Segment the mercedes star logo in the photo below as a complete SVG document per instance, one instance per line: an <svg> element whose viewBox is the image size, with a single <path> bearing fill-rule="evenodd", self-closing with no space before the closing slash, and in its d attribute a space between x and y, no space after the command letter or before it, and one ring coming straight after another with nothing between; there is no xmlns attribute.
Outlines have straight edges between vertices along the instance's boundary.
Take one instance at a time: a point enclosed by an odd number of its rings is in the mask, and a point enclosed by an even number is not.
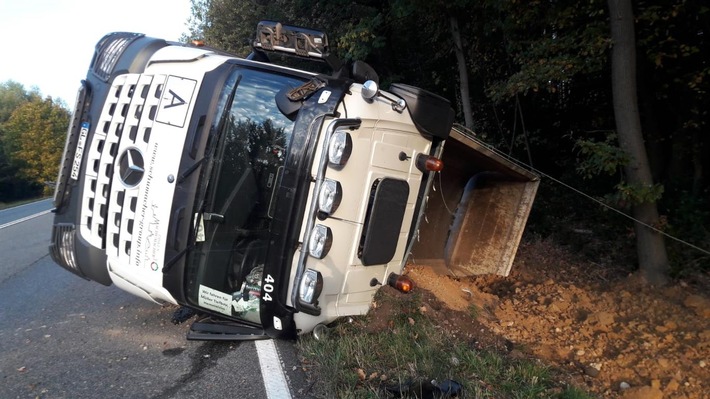
<svg viewBox="0 0 710 399"><path fill-rule="evenodd" d="M119 161L119 175L122 182L128 187L133 187L139 184L144 174L144 160L142 155L138 149L132 147L125 150Z"/></svg>

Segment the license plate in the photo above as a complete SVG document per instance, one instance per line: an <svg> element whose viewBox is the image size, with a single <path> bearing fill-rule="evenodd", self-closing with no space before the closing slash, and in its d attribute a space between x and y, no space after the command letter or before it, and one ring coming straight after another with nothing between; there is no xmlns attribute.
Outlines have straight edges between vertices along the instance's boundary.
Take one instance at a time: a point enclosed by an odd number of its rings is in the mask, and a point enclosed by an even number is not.
<svg viewBox="0 0 710 399"><path fill-rule="evenodd" d="M79 136L75 154L72 166L71 177L72 179L77 180L79 175L80 170L82 161L85 144L89 129L89 122L83 122L79 134Z"/></svg>

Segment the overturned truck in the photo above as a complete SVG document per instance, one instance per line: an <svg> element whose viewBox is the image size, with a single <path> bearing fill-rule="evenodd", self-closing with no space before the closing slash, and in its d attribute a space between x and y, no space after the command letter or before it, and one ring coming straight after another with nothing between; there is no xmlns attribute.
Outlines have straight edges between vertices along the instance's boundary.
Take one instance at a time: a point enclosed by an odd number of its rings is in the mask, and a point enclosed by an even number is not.
<svg viewBox="0 0 710 399"><path fill-rule="evenodd" d="M406 84L392 84L387 92L379 89L377 72L361 61L344 63L329 54L327 36L322 32L265 21L259 24L252 54L245 60L201 45L176 43L127 32L110 33L98 42L86 79L82 80L68 133L54 198L55 211L50 254L59 265L85 279L112 285L159 304L178 304L204 315L191 325L188 339L233 340L294 337L343 316L366 314L377 288L386 283L407 291L412 286L401 273L409 258L428 263L440 272L458 276L509 272L538 184L538 177L501 157L461 129L453 127L453 111L447 99ZM277 54L325 62L333 73L322 74L286 67L271 59Z"/></svg>

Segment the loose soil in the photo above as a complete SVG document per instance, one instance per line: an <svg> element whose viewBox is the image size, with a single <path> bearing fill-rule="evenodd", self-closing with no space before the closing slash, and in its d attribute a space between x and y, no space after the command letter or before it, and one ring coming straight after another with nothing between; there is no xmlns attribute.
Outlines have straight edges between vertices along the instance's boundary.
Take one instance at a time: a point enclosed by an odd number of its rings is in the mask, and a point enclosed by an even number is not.
<svg viewBox="0 0 710 399"><path fill-rule="evenodd" d="M635 399L648 398L710 398L710 302L706 285L679 280L662 289L646 286L634 275L614 267L604 266L579 258L571 252L551 242L521 243L510 277L486 276L458 278L434 274L426 265L408 265L407 272L423 295L425 309L441 327L457 338L470 341L479 347L507 352L508 356L541 360L555 371L563 383L571 383L599 397ZM372 309L372 329L391 318L386 307Z"/></svg>

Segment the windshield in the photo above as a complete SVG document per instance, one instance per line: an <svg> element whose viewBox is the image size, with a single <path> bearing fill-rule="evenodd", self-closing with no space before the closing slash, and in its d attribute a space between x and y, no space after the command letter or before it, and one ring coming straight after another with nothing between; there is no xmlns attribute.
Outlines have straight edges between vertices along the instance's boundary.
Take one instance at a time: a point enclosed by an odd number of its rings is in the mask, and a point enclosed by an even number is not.
<svg viewBox="0 0 710 399"><path fill-rule="evenodd" d="M207 187L201 209L195 216L196 240L187 263L186 297L192 304L230 316L256 323L260 323L259 310L262 271L271 227L270 207L284 162L294 123L279 111L276 105L276 94L285 87L292 88L300 86L304 80L295 77L241 67L231 73L220 96L215 138Z"/></svg>

